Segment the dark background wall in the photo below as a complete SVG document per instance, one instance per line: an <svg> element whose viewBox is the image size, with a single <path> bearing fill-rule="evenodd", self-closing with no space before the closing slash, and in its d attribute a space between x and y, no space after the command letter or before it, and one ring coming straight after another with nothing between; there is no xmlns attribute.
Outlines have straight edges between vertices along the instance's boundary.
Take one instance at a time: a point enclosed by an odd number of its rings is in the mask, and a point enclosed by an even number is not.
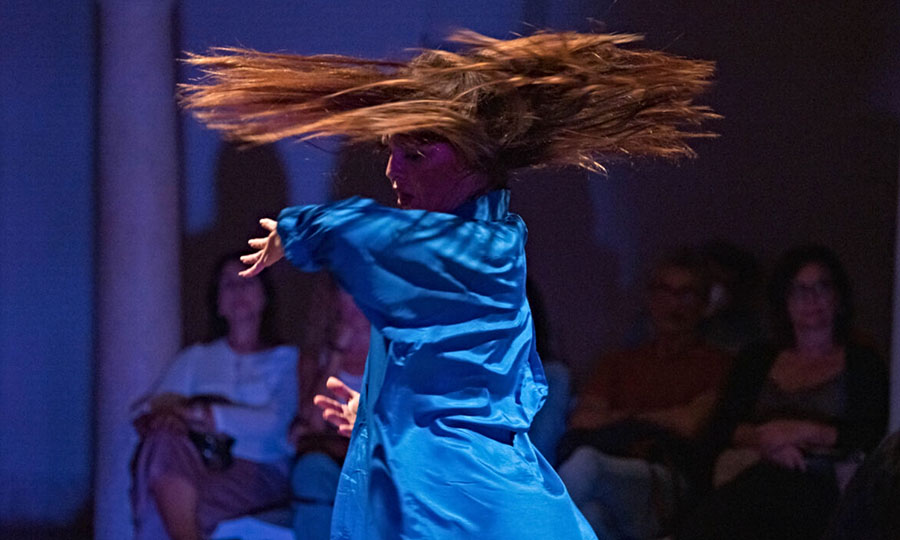
<svg viewBox="0 0 900 540"><path fill-rule="evenodd" d="M608 176L586 179L581 174L539 175L543 182L521 186L516 201L530 225L530 274L542 283L564 353L579 369L587 366L601 349L618 346L638 311L647 268L663 249L715 239L728 239L756 254L767 268L788 247L807 241L833 246L847 265L856 290L860 328L887 354L890 338L898 156L898 69L900 9L896 2L869 0L854 2L725 2L635 0L584 4L605 30L646 33L646 44L678 54L716 60L718 73L708 100L724 118L711 126L721 136L695 144L700 158L676 165L645 163L613 167Z"/></svg>
<svg viewBox="0 0 900 540"><path fill-rule="evenodd" d="M669 0L456 2L278 2L182 2L177 11L179 48L199 51L210 45L240 44L263 49L384 56L411 46L437 45L448 29L458 24L500 37L527 26L588 29L597 19L607 31L647 33L647 45L718 62L718 76L708 100L725 118L712 126L721 137L696 144L700 158L675 165L648 163L614 165L604 178L571 171L531 173L514 187L514 204L529 222L529 268L546 298L560 354L579 371L587 370L599 351L618 346L640 307L643 277L650 262L665 248L722 237L750 249L768 265L783 250L799 242L817 241L834 247L846 262L858 294L859 324L885 353L889 344L897 186L900 55L898 2L885 0L794 2ZM90 501L93 346L94 251L103 245L94 235L96 36L93 2L0 1L0 242L0 526L23 521L69 524ZM199 297L214 257L241 246L259 212L274 214L282 204L322 201L329 197L336 146L325 152L307 146L286 144L248 154L236 154L187 118L183 126L185 341L199 339L205 327ZM283 333L300 340L295 317L304 310L305 279L285 268L278 270L286 299ZM373 186L385 186L376 166L363 165ZM265 183L264 195L251 197L253 181Z"/></svg>

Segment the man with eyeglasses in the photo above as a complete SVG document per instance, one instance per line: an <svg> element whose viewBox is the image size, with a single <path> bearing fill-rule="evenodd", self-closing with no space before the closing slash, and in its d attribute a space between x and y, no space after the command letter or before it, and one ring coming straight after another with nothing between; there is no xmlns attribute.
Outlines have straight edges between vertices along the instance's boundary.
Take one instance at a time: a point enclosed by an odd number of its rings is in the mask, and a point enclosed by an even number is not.
<svg viewBox="0 0 900 540"><path fill-rule="evenodd" d="M649 311L652 328L652 340L636 348L606 355L599 361L596 373L584 387L570 421L571 429L563 439L559 449L562 460L559 472L575 502L603 538L649 538L664 535L683 500L696 463L691 442L709 415L730 363L728 355L706 344L699 329L710 293L703 260L691 251L680 251L670 255L655 267L649 283Z"/></svg>

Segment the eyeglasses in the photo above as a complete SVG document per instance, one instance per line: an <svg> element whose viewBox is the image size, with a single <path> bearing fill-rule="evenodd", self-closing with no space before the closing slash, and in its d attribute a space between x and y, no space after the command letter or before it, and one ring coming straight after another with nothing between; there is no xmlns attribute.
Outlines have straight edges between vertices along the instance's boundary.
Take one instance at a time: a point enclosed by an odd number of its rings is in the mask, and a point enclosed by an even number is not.
<svg viewBox="0 0 900 540"><path fill-rule="evenodd" d="M693 287L675 287L662 283L656 283L651 288L651 292L656 295L665 296L677 300L677 301L688 302L696 300L700 298L700 293Z"/></svg>
<svg viewBox="0 0 900 540"><path fill-rule="evenodd" d="M795 282L791 286L788 292L790 298L796 300L814 300L822 298L833 293L834 289L832 281L823 280L807 284Z"/></svg>

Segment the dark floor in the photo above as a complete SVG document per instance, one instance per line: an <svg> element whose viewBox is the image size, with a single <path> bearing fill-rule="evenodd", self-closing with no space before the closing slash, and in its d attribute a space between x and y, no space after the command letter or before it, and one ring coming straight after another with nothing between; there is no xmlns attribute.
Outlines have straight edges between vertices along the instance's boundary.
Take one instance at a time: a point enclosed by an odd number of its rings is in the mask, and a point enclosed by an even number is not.
<svg viewBox="0 0 900 540"><path fill-rule="evenodd" d="M18 524L16 525L0 525L0 537L4 540L91 540L93 536L90 526L74 526L53 528L37 525Z"/></svg>

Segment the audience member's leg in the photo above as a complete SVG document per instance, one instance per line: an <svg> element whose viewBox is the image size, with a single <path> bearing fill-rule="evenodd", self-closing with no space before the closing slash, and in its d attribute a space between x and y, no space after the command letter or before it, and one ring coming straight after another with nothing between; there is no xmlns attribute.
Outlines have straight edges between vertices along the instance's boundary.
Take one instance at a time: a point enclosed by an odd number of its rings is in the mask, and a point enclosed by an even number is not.
<svg viewBox="0 0 900 540"><path fill-rule="evenodd" d="M290 496L290 485L286 467L257 463L237 458L225 471L212 471L204 476L199 494L198 511L198 520L205 535L211 533L219 522L242 515L289 504Z"/></svg>
<svg viewBox="0 0 900 540"><path fill-rule="evenodd" d="M156 480L150 489L160 516L169 535L174 540L201 540L200 527L197 518L198 494L196 484L177 475L163 475Z"/></svg>
<svg viewBox="0 0 900 540"><path fill-rule="evenodd" d="M135 463L135 477L132 493L135 518L135 540L158 540L169 538L176 540L194 540L210 533L220 521L261 509L289 503L289 482L284 468L237 459L225 471L211 471L207 469L194 445L187 436L164 430L153 430L145 437Z"/></svg>
<svg viewBox="0 0 900 540"><path fill-rule="evenodd" d="M187 436L165 430L153 430L144 438L135 462L135 473L132 498L135 521L135 540L158 540L171 537L177 540L199 538L196 513L196 487L205 471L199 455Z"/></svg>
<svg viewBox="0 0 900 540"><path fill-rule="evenodd" d="M330 526L334 500L340 475L340 466L327 454L319 452L308 452L299 457L292 473L291 482L295 503L294 533L297 540L327 540L330 536Z"/></svg>
<svg viewBox="0 0 900 540"><path fill-rule="evenodd" d="M559 473L573 500L597 532L606 530L607 538L651 538L662 533L664 521L671 518L684 487L680 479L665 467L649 463L643 460L608 456L591 447L584 446L576 449L568 459L559 468Z"/></svg>

